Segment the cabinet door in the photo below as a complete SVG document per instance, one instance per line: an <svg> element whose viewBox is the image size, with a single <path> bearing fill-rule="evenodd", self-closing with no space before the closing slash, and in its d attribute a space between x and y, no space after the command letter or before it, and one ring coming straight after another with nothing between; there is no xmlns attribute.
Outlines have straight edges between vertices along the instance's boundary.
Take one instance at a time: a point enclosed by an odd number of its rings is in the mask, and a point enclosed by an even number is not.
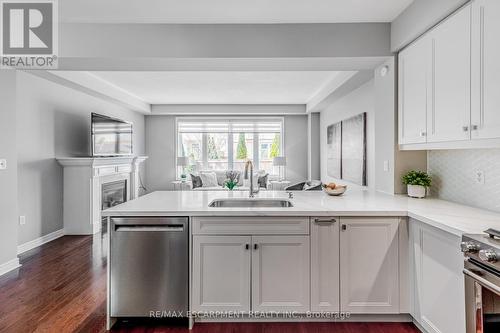
<svg viewBox="0 0 500 333"><path fill-rule="evenodd" d="M241 311L248 312L250 308L250 284L251 252L250 248L251 236L193 236L193 263L192 310L197 311Z"/></svg>
<svg viewBox="0 0 500 333"><path fill-rule="evenodd" d="M471 86L470 71L471 58L470 54L471 46L471 6L467 5L441 23L428 34L432 40L432 48L433 74L431 79L432 83L431 105L427 113L427 142L438 142L466 140L470 140L470 90Z"/></svg>
<svg viewBox="0 0 500 333"><path fill-rule="evenodd" d="M375 314L380 313L399 313L399 276L398 253L398 230L399 218L341 218L340 245L340 277L341 311L347 311L353 313Z"/></svg>
<svg viewBox="0 0 500 333"><path fill-rule="evenodd" d="M290 311L305 312L310 310L310 285L309 236L255 236L251 238L253 242L252 253L252 311Z"/></svg>
<svg viewBox="0 0 500 333"><path fill-rule="evenodd" d="M399 144L405 144L426 143L426 115L428 107L431 85L430 87L431 54L432 56L431 48L432 44L430 38L424 36L402 51L399 55L399 117Z"/></svg>
<svg viewBox="0 0 500 333"><path fill-rule="evenodd" d="M311 311L315 312L328 311L334 312L340 310L339 275L339 226L338 219L320 217L322 218L313 218L311 222Z"/></svg>
<svg viewBox="0 0 500 333"><path fill-rule="evenodd" d="M477 139L500 138L500 42L500 1L496 0L476 0L472 2L472 105L472 138Z"/></svg>
<svg viewBox="0 0 500 333"><path fill-rule="evenodd" d="M432 333L450 332L459 333L465 333L465 303L463 271L463 256L460 250L460 239L456 236L431 227L411 219L410 237L413 241L412 261L414 269L412 283L412 287L415 293L413 299L414 304L412 313L414 317L427 332Z"/></svg>

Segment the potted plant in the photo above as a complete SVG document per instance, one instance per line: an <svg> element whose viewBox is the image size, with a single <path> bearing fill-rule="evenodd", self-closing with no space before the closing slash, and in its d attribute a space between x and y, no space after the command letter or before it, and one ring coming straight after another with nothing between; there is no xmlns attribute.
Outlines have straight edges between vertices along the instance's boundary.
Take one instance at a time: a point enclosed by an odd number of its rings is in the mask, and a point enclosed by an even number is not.
<svg viewBox="0 0 500 333"><path fill-rule="evenodd" d="M402 179L403 184L407 185L407 191L409 197L418 198L423 198L426 196L427 188L431 186L432 180L430 176L425 172L412 170L403 176Z"/></svg>
<svg viewBox="0 0 500 333"><path fill-rule="evenodd" d="M238 182L238 178L239 174L238 173L234 171L231 171L227 173L227 178L224 184L230 190L232 190L237 186Z"/></svg>

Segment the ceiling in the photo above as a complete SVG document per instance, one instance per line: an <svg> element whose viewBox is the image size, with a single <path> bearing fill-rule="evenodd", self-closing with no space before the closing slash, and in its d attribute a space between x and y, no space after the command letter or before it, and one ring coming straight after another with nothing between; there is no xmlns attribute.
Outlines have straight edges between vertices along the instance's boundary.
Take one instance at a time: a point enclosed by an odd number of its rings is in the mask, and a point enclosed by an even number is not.
<svg viewBox="0 0 500 333"><path fill-rule="evenodd" d="M262 72L209 72L205 71L199 72L187 72L90 72L90 74L150 104L305 104L323 88L337 76L339 72L327 71L304 71L282 72L278 71Z"/></svg>
<svg viewBox="0 0 500 333"><path fill-rule="evenodd" d="M61 22L88 23L204 23L209 24L228 23L335 23L358 22L391 22L414 0L143 0L139 1L127 0L60 0L59 5Z"/></svg>

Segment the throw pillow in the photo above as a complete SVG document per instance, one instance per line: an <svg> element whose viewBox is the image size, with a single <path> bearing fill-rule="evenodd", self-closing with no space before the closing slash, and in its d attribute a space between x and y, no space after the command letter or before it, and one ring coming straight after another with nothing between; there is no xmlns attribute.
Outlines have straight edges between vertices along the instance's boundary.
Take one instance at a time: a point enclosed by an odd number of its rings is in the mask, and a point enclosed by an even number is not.
<svg viewBox="0 0 500 333"><path fill-rule="evenodd" d="M190 174L191 179L192 183L192 187L193 189L204 186L202 180L200 176L196 176L192 174Z"/></svg>
<svg viewBox="0 0 500 333"><path fill-rule="evenodd" d="M202 186L205 187L216 187L218 186L217 177L215 172L208 172L204 173L200 173L200 175L202 182Z"/></svg>
<svg viewBox="0 0 500 333"><path fill-rule="evenodd" d="M258 181L259 187L263 188L267 188L268 176L267 172L265 175L261 176L258 177Z"/></svg>

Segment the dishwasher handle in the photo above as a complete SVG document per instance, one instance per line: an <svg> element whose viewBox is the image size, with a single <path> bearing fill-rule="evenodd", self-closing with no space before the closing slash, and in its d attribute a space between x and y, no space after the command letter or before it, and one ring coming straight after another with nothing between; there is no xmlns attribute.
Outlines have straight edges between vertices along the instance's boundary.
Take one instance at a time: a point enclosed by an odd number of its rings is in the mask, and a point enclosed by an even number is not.
<svg viewBox="0 0 500 333"><path fill-rule="evenodd" d="M118 232L184 232L184 225L180 224L170 224L168 225L115 225L115 231Z"/></svg>

